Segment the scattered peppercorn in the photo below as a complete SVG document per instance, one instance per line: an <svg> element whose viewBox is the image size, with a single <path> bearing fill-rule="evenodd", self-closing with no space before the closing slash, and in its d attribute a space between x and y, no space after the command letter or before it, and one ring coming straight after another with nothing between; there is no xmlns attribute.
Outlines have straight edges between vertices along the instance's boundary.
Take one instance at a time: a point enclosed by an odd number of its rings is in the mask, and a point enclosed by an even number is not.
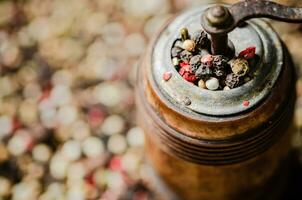
<svg viewBox="0 0 302 200"><path fill-rule="evenodd" d="M166 82L167 81L172 77L172 72L166 72L163 74L163 78Z"/></svg>
<svg viewBox="0 0 302 200"><path fill-rule="evenodd" d="M243 102L243 106L245 106L245 107L249 106L250 102L246 100L244 101Z"/></svg>
<svg viewBox="0 0 302 200"><path fill-rule="evenodd" d="M206 84L205 83L201 78L198 82L198 87L205 89L206 88Z"/></svg>
<svg viewBox="0 0 302 200"><path fill-rule="evenodd" d="M193 34L193 39L197 46L202 47L207 47L208 43L209 45L209 40L206 32L202 30L200 30Z"/></svg>
<svg viewBox="0 0 302 200"><path fill-rule="evenodd" d="M227 58L221 55L216 55L218 56L213 56L213 64L214 70L213 68L213 73L218 77L224 76L226 72L226 68L228 64L227 59Z"/></svg>
<svg viewBox="0 0 302 200"><path fill-rule="evenodd" d="M179 73L182 77L185 73L192 73L192 71L190 65L184 65L186 66L181 67L179 71Z"/></svg>
<svg viewBox="0 0 302 200"><path fill-rule="evenodd" d="M219 80L217 78L213 77L211 77L211 78L207 80L205 84L206 84L206 87L210 90L217 90L219 87Z"/></svg>
<svg viewBox="0 0 302 200"><path fill-rule="evenodd" d="M202 65L196 70L195 74L197 78L206 78L212 75L213 73L212 69L206 64L202 63Z"/></svg>
<svg viewBox="0 0 302 200"><path fill-rule="evenodd" d="M194 51L194 50L196 46L195 42L192 40L185 40L183 43L183 48L186 50L191 52Z"/></svg>
<svg viewBox="0 0 302 200"><path fill-rule="evenodd" d="M240 82L240 78L233 73L230 73L232 74L228 74L226 77L226 81L225 82L226 86L227 86L231 89L232 89L238 86Z"/></svg>
<svg viewBox="0 0 302 200"><path fill-rule="evenodd" d="M227 66L228 65L227 61L228 61L226 57L222 55L215 55L217 56L213 56L213 65L218 67L219 66L223 67L223 68Z"/></svg>
<svg viewBox="0 0 302 200"><path fill-rule="evenodd" d="M231 89L227 86L226 86L222 89L225 91L229 90Z"/></svg>
<svg viewBox="0 0 302 200"><path fill-rule="evenodd" d="M245 76L249 69L249 65L247 60L240 58L238 58L231 61L231 68L234 74L240 77L243 76Z"/></svg>
<svg viewBox="0 0 302 200"><path fill-rule="evenodd" d="M183 67L179 70L179 73L183 78L189 82L195 82L197 79L195 75L192 70L191 66L189 65L187 65Z"/></svg>
<svg viewBox="0 0 302 200"><path fill-rule="evenodd" d="M183 76L184 79L189 82L193 82L192 83L196 81L197 80L196 76L192 73L185 73Z"/></svg>
<svg viewBox="0 0 302 200"><path fill-rule="evenodd" d="M240 52L238 57L241 58L247 59L248 60L254 58L256 50L256 47L254 46L250 47L249 47L244 50Z"/></svg>
<svg viewBox="0 0 302 200"><path fill-rule="evenodd" d="M207 55L206 55L201 58L201 62L208 65L209 66L211 66L213 62L213 56L209 54Z"/></svg>
<svg viewBox="0 0 302 200"><path fill-rule="evenodd" d="M189 39L189 35L188 30L187 28L182 28L180 32L181 33L181 37L182 41L184 41L188 39Z"/></svg>
<svg viewBox="0 0 302 200"><path fill-rule="evenodd" d="M172 60L172 62L174 66L178 66L179 64L179 59L176 57L175 56Z"/></svg>
<svg viewBox="0 0 302 200"><path fill-rule="evenodd" d="M189 62L189 61L193 56L194 55L190 52L186 50L185 50L181 52L180 55L181 60Z"/></svg>
<svg viewBox="0 0 302 200"><path fill-rule="evenodd" d="M194 73L196 72L199 67L200 67L202 63L201 62L201 57L200 55L196 55L194 56L190 59L190 63L189 63L191 66Z"/></svg>
<svg viewBox="0 0 302 200"><path fill-rule="evenodd" d="M180 63L180 67L183 67L189 65L189 63L185 61Z"/></svg>

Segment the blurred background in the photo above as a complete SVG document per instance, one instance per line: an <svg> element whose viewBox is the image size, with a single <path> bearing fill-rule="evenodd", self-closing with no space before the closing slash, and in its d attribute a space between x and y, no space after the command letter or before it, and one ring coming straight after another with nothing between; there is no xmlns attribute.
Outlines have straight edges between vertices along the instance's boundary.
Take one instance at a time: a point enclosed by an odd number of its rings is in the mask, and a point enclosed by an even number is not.
<svg viewBox="0 0 302 200"><path fill-rule="evenodd" d="M146 174L143 164L143 155L144 137L142 131L135 123L134 89L137 64L150 39L162 24L175 13L202 3L215 3L215 0L36 0L10 1L0 0L0 181L0 200L10 199L17 200L71 200L98 199L107 200L128 199L139 200L156 199L150 185L142 180ZM276 29L288 46L294 58L299 78L297 85L298 97L295 122L297 130L293 139L293 146L302 153L302 138L300 131L302 124L302 78L301 74L302 64L302 26L272 22ZM290 0L277 2L294 5L302 5L301 1ZM236 1L224 1L230 3Z"/></svg>

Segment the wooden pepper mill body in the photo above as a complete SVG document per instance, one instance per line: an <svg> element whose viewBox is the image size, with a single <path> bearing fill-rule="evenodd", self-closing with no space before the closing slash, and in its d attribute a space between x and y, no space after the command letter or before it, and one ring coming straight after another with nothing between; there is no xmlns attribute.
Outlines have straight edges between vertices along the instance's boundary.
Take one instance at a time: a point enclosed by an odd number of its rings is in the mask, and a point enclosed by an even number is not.
<svg viewBox="0 0 302 200"><path fill-rule="evenodd" d="M154 170L167 187L180 199L197 200L233 200L278 199L286 187L288 164L287 160L290 148L291 130L295 98L295 77L292 63L286 49L276 36L272 41L264 41L265 37L260 37L260 41L270 43L274 48L264 44L264 55L272 55L265 53L265 48L278 52L282 59L277 62L280 66L280 70L274 81L255 88L255 92L252 96L262 95L263 88L268 89L267 95L263 97L250 108L231 115L209 115L194 111L194 98L180 95L174 97L165 88L167 84L163 79L161 83L156 75L161 75L162 71L156 69L158 63L154 60L158 45L161 41L158 38L165 34L167 30L171 32L171 24L175 20L170 20L151 44L141 64L138 75L136 95L138 112L138 119L140 126L144 129L146 141L146 158ZM173 72L171 84L176 83L179 79L177 72ZM258 19L255 23L270 29L268 25ZM267 60L278 59L273 56ZM195 15L193 11L186 15ZM266 81L270 81L274 78L269 77ZM182 93L176 89L175 93ZM268 35L272 34L268 30ZM192 85L187 87L196 87Z"/></svg>

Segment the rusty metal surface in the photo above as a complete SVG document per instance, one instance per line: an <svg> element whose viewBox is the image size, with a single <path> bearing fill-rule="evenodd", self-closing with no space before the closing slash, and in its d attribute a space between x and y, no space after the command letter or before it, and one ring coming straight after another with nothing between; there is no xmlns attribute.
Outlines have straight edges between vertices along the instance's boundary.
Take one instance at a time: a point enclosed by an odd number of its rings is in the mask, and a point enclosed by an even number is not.
<svg viewBox="0 0 302 200"><path fill-rule="evenodd" d="M183 27L187 27L191 33L201 28L200 23L200 17L202 13L209 6L201 6L188 11L178 17L170 24L166 28L160 35L154 48L152 62L153 67L150 73L150 80L153 80L154 86L164 97L165 101L168 99L169 103L179 108L184 112L190 113L190 115L198 117L199 114L220 116L231 115L246 111L253 108L267 96L274 85L280 73L283 62L283 54L281 44L279 38L269 25L263 21L258 19L250 21L246 26L236 29L228 35L234 46L237 53L252 45L257 47L257 54L260 58L255 69L255 78L242 86L229 91L211 91L200 88L185 81L174 68L171 62L170 55L170 50L174 41L178 36L178 31ZM167 71L171 71L173 74L171 79L167 82L162 80L162 74ZM188 97L192 102L189 106L184 105L183 100ZM250 100L250 106L247 108L242 105L243 100Z"/></svg>

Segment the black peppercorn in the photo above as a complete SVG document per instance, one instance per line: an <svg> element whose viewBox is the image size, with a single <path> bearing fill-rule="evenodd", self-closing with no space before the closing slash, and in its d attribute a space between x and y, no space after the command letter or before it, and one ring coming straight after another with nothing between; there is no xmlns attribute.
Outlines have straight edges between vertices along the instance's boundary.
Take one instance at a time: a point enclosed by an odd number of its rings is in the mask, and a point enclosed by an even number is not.
<svg viewBox="0 0 302 200"><path fill-rule="evenodd" d="M193 72L195 73L199 67L200 67L202 63L201 62L201 57L200 55L197 55L193 56L190 60L189 65L190 63Z"/></svg>
<svg viewBox="0 0 302 200"><path fill-rule="evenodd" d="M190 52L186 50L183 50L180 54L180 59L184 61L189 62L189 61L193 56L194 55Z"/></svg>
<svg viewBox="0 0 302 200"><path fill-rule="evenodd" d="M180 53L184 50L182 48L175 46L177 47L173 47L171 51L171 55L173 59L175 57L179 58L180 57Z"/></svg>
<svg viewBox="0 0 302 200"><path fill-rule="evenodd" d="M206 78L212 75L213 74L213 70L212 70L211 66L207 65L209 64L204 63L203 62L197 70L196 69L195 75L198 79L202 78Z"/></svg>
<svg viewBox="0 0 302 200"><path fill-rule="evenodd" d="M205 47L209 44L209 40L206 32L202 30L200 30L193 34L193 39L197 46L200 47Z"/></svg>
<svg viewBox="0 0 302 200"><path fill-rule="evenodd" d="M240 77L237 76L233 73L227 75L225 83L226 85L227 86L231 89L237 87L240 83Z"/></svg>
<svg viewBox="0 0 302 200"><path fill-rule="evenodd" d="M226 76L225 75L225 71L223 70L214 68L213 71L214 74L218 77Z"/></svg>
<svg viewBox="0 0 302 200"><path fill-rule="evenodd" d="M222 55L217 55L213 56L213 65L218 67L223 68L227 66L228 65L228 61L226 57Z"/></svg>
<svg viewBox="0 0 302 200"><path fill-rule="evenodd" d="M217 55L213 57L213 73L218 77L225 76L228 64L227 59L227 58L221 55Z"/></svg>

